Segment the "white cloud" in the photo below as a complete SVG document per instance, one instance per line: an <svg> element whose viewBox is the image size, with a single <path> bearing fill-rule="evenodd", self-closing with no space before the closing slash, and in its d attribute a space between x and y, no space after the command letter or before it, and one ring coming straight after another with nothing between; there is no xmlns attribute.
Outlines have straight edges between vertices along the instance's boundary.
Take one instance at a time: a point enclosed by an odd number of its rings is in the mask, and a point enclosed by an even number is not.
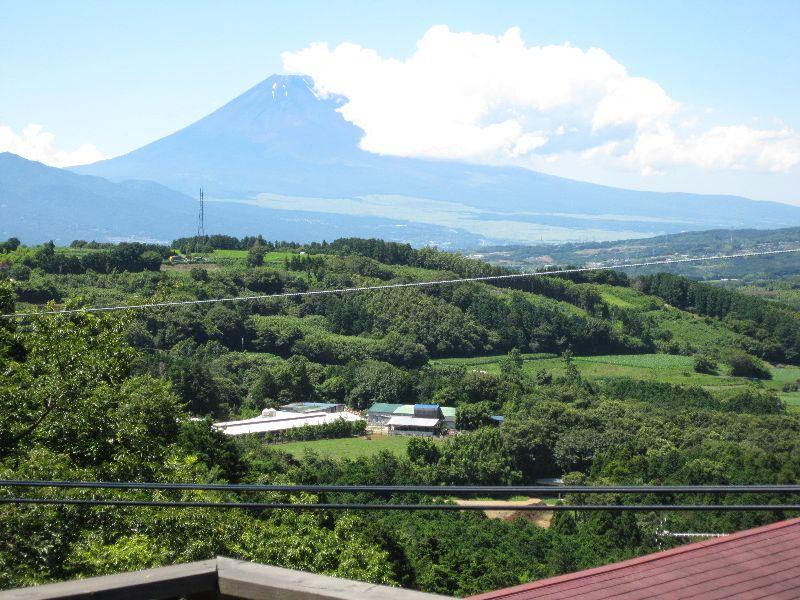
<svg viewBox="0 0 800 600"><path fill-rule="evenodd" d="M614 159L631 166L640 168L643 174L663 174L665 168L674 165L692 165L708 170L787 172L800 164L800 134L789 128L778 130L761 130L742 125L728 126L716 126L698 134L681 137L669 124L662 124L638 131L630 148L621 148L621 144L608 144L583 153L588 158L605 157Z"/></svg>
<svg viewBox="0 0 800 600"><path fill-rule="evenodd" d="M92 144L84 144L71 151L55 150L54 145L55 135L45 131L41 125L35 124L29 124L22 130L21 134L17 134L8 126L0 125L0 152L10 152L31 160L38 161L51 166L64 167L90 163L105 158L103 154Z"/></svg>
<svg viewBox="0 0 800 600"><path fill-rule="evenodd" d="M350 99L340 110L343 116L366 132L360 144L367 151L394 155L436 157L530 165L535 161L553 162L567 154L625 169L637 169L644 174L662 173L672 165L691 165L707 169L752 169L766 171L787 171L800 163L800 135L791 129L759 130L740 125L715 127L696 133L702 115L693 114L669 96L657 82L629 74L625 67L600 48L580 49L568 45L528 46L516 27L499 36L453 32L443 25L430 28L418 42L414 54L403 60L382 57L374 50L347 42L332 48L325 43L314 43L301 50L282 54L285 70L312 76L319 95L340 94Z"/></svg>

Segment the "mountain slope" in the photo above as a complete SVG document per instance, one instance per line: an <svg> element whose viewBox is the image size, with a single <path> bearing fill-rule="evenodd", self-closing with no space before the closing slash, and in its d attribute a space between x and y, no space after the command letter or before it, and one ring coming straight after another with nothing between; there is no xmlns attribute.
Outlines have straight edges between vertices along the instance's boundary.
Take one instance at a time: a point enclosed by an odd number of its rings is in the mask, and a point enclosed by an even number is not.
<svg viewBox="0 0 800 600"><path fill-rule="evenodd" d="M4 216L0 221L0 238L15 236L26 242L37 242L50 239L60 243L78 239L168 239L172 224L179 222L190 223L195 206L191 198L157 183L143 181L111 182L99 177L80 175L27 160L11 153L0 153L0 212Z"/></svg>
<svg viewBox="0 0 800 600"><path fill-rule="evenodd" d="M115 183L100 177L77 174L31 161L10 153L0 153L0 239L16 236L26 243L39 243L51 239L64 245L75 239L165 241L194 234L196 225L197 203L193 198L154 182L133 180ZM293 214L244 204L223 204L208 202L205 211L210 232L224 232L242 236L259 234L301 241L313 241L351 235L372 236L376 235L399 241L444 243L454 238L464 245L475 245L480 240L467 232L374 217L344 217L306 212Z"/></svg>
<svg viewBox="0 0 800 600"><path fill-rule="evenodd" d="M357 146L363 132L345 120L337 110L347 101L340 97L318 98L309 79L296 76L272 76L206 117L181 130L123 156L74 169L116 180L150 179L189 194L203 184L213 198L233 200L252 199L261 194L260 204L285 211L314 210L331 214L366 215L401 218L403 209L411 206L413 221L471 230L487 239L524 241L590 239L611 239L721 227L773 227L800 224L800 208L778 203L753 201L735 196L645 192L619 189L550 176L517 167L500 167L379 155L363 151ZM443 203L432 208L431 200Z"/></svg>

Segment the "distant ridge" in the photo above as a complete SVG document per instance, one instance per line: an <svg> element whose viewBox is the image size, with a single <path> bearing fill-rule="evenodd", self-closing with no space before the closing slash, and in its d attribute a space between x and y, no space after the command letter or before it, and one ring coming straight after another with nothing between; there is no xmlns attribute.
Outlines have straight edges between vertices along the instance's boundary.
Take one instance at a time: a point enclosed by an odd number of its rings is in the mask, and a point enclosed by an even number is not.
<svg viewBox="0 0 800 600"><path fill-rule="evenodd" d="M165 242L195 233L197 213L197 199L150 181L113 182L97 176L79 175L69 171L51 167L6 152L0 154L0 240L14 236L29 244L51 240L64 245L76 239L107 241L131 240ZM210 232L237 235L263 235L298 241L314 241L352 235L385 237L402 241L436 239L457 235L467 243L477 244L478 239L465 232L455 232L431 226L402 223L374 217L338 218L312 213L290 213L240 204L207 203L206 220Z"/></svg>
<svg viewBox="0 0 800 600"><path fill-rule="evenodd" d="M312 211L334 215L369 215L399 219L407 209L414 221L469 231L486 240L524 242L611 239L723 227L747 227L768 228L800 224L800 207L771 202L758 202L735 196L645 192L613 188L555 177L520 168L484 166L454 162L385 156L362 151L357 145L364 132L345 120L337 110L347 101L340 96L320 97L315 93L312 81L306 77L273 75L204 118L172 134L125 155L74 169L78 172L103 176L113 180L149 179L189 194L202 184L216 199L237 200L253 199L263 193L262 204L287 212ZM446 203L433 209L432 201Z"/></svg>
<svg viewBox="0 0 800 600"><path fill-rule="evenodd" d="M175 223L188 222L195 209L191 198L157 183L146 181L130 181L114 183L99 177L82 175L55 168L5 152L0 155L0 239L15 236L27 243L37 243L51 239L59 243L67 243L75 239L118 240L170 240Z"/></svg>

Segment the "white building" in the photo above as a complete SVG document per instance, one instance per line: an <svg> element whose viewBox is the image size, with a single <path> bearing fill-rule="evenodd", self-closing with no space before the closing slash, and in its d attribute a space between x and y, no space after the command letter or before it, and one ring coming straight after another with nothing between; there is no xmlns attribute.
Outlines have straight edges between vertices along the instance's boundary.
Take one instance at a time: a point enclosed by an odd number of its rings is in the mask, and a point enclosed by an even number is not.
<svg viewBox="0 0 800 600"><path fill-rule="evenodd" d="M244 420L214 423L213 426L227 435L235 436L249 434L262 434L282 431L306 425L312 426L329 424L341 420L352 422L365 420L356 414L345 411L332 413L319 411L302 413L278 410L271 408L267 408L262 411L261 416Z"/></svg>

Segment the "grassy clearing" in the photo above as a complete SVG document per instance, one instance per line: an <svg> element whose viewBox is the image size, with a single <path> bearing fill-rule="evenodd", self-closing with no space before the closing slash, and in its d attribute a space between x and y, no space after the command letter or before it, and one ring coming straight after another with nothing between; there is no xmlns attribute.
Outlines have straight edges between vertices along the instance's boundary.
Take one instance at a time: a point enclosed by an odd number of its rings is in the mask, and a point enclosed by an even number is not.
<svg viewBox="0 0 800 600"><path fill-rule="evenodd" d="M438 364L449 364L469 366L495 365L499 368L500 362L508 356L504 354L503 355L483 356L468 358L453 358L437 359L430 362ZM531 353L521 355L523 363L533 361L540 361L544 359L553 359L558 357L554 354L550 353Z"/></svg>
<svg viewBox="0 0 800 600"><path fill-rule="evenodd" d="M382 265L394 273L396 277L407 277L415 280L424 281L431 281L445 279L449 277L456 278L455 274L420 267L416 267L405 265Z"/></svg>
<svg viewBox="0 0 800 600"><path fill-rule="evenodd" d="M720 347L730 346L741 347L748 342L749 338L725 328L721 323L710 318L689 314L673 308L663 311L653 311L647 314L655 316L660 329L670 332L673 340L680 340L682 345L688 344L695 350L715 354Z"/></svg>
<svg viewBox="0 0 800 600"><path fill-rule="evenodd" d="M56 247L54 250L56 253L78 257L94 253L108 251L103 249L83 248L60 247Z"/></svg>
<svg viewBox="0 0 800 600"><path fill-rule="evenodd" d="M624 308L634 308L646 310L651 310L658 309L664 304L663 300L656 297L643 294L631 288L608 285L597 285L598 288L604 301L609 305Z"/></svg>
<svg viewBox="0 0 800 600"><path fill-rule="evenodd" d="M221 260L225 262L246 262L248 250L219 250L219 249L210 254L210 260ZM280 263L282 266L283 260L287 257L292 256L293 252L283 251L273 251L264 253L264 260L265 264L271 264Z"/></svg>
<svg viewBox="0 0 800 600"><path fill-rule="evenodd" d="M780 390L785 383L793 383L800 380L800 367L791 366L777 368L773 366L772 370L773 378L767 385L772 388ZM780 397L791 409L800 410L800 391L796 392L779 392Z"/></svg>
<svg viewBox="0 0 800 600"><path fill-rule="evenodd" d="M574 362L584 378L595 380L620 377L685 385L699 385L711 391L728 389L747 385L751 382L747 378L729 376L726 366L721 366L719 375L700 374L693 371L693 357L662 354L643 354L639 355L610 355L574 357ZM783 384L800 380L800 367L795 366L777 367L769 367L774 378L763 382L766 388L777 390L781 398L790 406L800 407L800 392L780 393ZM527 354L522 369L532 375L541 369L545 369L555 375L561 375L565 369L562 359L545 354ZM462 359L445 359L432 361L439 364L458 364L495 373L499 373L499 363L506 355L497 355Z"/></svg>
<svg viewBox="0 0 800 600"><path fill-rule="evenodd" d="M411 437L401 436L372 435L368 438L361 437L355 438L329 439L323 440L288 442L274 445L275 448L289 453L300 458L308 449L322 456L335 459L346 458L354 458L374 455L384 450L397 454L404 454L409 441Z"/></svg>

